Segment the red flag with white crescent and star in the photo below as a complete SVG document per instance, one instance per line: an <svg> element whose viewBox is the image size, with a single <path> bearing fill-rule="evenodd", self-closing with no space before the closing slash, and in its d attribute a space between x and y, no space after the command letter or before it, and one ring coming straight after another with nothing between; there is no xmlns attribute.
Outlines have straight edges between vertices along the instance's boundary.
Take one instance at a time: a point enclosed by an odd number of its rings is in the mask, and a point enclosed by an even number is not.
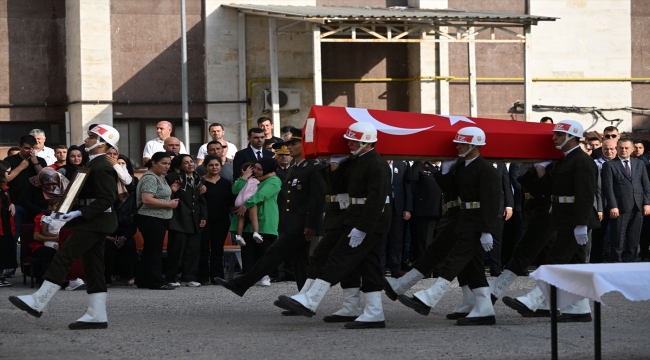
<svg viewBox="0 0 650 360"><path fill-rule="evenodd" d="M343 136L353 122L368 122L374 125L378 130L376 150L386 158L411 160L416 159L451 159L457 157L456 144L452 142L460 129L470 126L481 128L486 133L486 145L481 148L481 153L484 157L496 160L529 161L555 159L562 159L563 153L556 149L552 140L554 125L549 124L447 115L438 115L392 111L313 105L303 129L303 157L308 158L322 158L334 155L350 154L347 141Z"/></svg>

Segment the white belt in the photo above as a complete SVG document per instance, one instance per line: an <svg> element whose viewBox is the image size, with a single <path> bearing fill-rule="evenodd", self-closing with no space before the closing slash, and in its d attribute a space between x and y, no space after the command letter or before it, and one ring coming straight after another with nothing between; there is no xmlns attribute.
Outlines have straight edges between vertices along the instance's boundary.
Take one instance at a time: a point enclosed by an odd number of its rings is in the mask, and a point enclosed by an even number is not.
<svg viewBox="0 0 650 360"><path fill-rule="evenodd" d="M575 203L575 197L573 196L561 196L551 195L551 200L552 202L563 203Z"/></svg>
<svg viewBox="0 0 650 360"><path fill-rule="evenodd" d="M81 206L85 206L89 205L97 199L92 198L94 199L78 199L79 205ZM110 206L108 209L103 212L112 212L112 208Z"/></svg>
<svg viewBox="0 0 650 360"><path fill-rule="evenodd" d="M478 209L482 206L480 206L480 202L461 202L460 204L460 208L463 209Z"/></svg>
<svg viewBox="0 0 650 360"><path fill-rule="evenodd" d="M350 198L350 204L355 204L362 205L366 203L367 198ZM387 195L385 203L388 204L390 204L390 197L388 196Z"/></svg>
<svg viewBox="0 0 650 360"><path fill-rule="evenodd" d="M447 202L447 203L443 205L444 210L446 211L449 209L460 206L460 203L462 203L458 200L452 200L454 201Z"/></svg>

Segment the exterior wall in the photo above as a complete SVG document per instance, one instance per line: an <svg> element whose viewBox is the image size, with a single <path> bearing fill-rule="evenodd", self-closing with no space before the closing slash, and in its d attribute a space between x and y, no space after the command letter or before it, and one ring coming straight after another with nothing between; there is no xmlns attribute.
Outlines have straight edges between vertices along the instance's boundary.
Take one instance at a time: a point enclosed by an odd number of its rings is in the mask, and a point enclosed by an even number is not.
<svg viewBox="0 0 650 360"><path fill-rule="evenodd" d="M181 53L181 35L180 0L111 0L111 34L112 78L113 100L132 101L161 102L182 100ZM202 7L201 0L186 0L187 49L188 63L188 96L191 101L205 101L204 48L204 33L202 23ZM114 112L122 113L115 118L182 119L181 103L174 105L114 105ZM190 118L201 118L205 116L205 107L201 105L190 105Z"/></svg>
<svg viewBox="0 0 650 360"><path fill-rule="evenodd" d="M486 43L476 43L476 65L477 77L524 77L524 44L500 43L496 44ZM502 119L523 119L523 114L508 114L514 103L519 100L524 101L524 87L523 82L518 83L504 82L477 82L477 100L478 116L482 117ZM468 10L515 13L516 14L525 14L525 0L497 0L491 1L449 0L449 8L458 8ZM469 81L452 81L449 86L450 110L451 114L468 116L470 112L469 97ZM449 43L449 72L451 76L467 78L468 74L468 45L463 43ZM477 35L477 39L489 39L489 30ZM521 29L510 28L510 30L522 33ZM549 22L548 27L555 26L554 22ZM549 16L559 16L556 12ZM545 15L534 12L533 15ZM535 25L532 31L536 31Z"/></svg>
<svg viewBox="0 0 650 360"><path fill-rule="evenodd" d="M650 2L643 0L631 0L631 17L632 72L631 76L634 78L650 78ZM632 106L640 108L650 108L650 82L637 82L632 84ZM645 114L633 114L633 129L648 132L650 131L650 111L645 111Z"/></svg>
<svg viewBox="0 0 650 360"><path fill-rule="evenodd" d="M532 77L577 78L629 78L631 74L631 16L630 1L603 0L594 1L531 0L531 14L553 16L562 18L554 22L542 23L532 29ZM629 107L632 103L632 88L629 82L534 82L532 88L532 97L534 104L610 108ZM611 123L600 119L592 126L595 117L590 113L584 114L553 112L539 113L539 117L547 115L557 119L570 118L581 121L586 129L601 131ZM611 119L619 118L623 120L618 126L620 131L632 131L631 116L630 111L605 111L604 115Z"/></svg>
<svg viewBox="0 0 650 360"><path fill-rule="evenodd" d="M0 103L24 104L29 103L66 103L65 64L65 14L65 0L53 0L48 2L47 6L42 6L42 1L36 0L0 0ZM63 121L65 107L31 107L29 108L0 108L0 121Z"/></svg>

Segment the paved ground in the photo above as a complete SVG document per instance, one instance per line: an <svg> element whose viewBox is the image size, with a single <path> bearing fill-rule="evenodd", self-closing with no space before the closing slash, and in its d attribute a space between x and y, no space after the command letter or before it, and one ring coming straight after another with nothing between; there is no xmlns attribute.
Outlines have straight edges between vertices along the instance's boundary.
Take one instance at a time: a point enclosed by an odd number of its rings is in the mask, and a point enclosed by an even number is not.
<svg viewBox="0 0 650 360"><path fill-rule="evenodd" d="M325 324L321 317L337 310L341 297L340 287L333 288L321 306L317 318L282 317L272 303L278 295L296 293L293 283L274 284L269 288L254 286L242 299L218 286L195 288L180 288L173 291L154 291L129 288L110 287L108 301L109 328L105 330L69 331L66 325L82 315L86 308L86 297L83 291L59 291L42 317L37 319L13 307L6 297L31 293L31 288L22 285L21 279L13 278L14 287L0 288L0 358L19 359L313 359L550 359L550 324L548 319L524 319L499 301L496 305L497 325L488 327L460 327L443 317L461 300L461 290L454 286L427 318L384 296L387 329L357 330L344 330L341 324ZM617 293L604 296L608 307L603 307L603 359L650 359L650 302L630 302ZM559 325L560 359L593 359L593 322ZM519 278L507 294L519 296L533 285L531 278ZM416 286L417 290L430 286L434 279L429 279Z"/></svg>

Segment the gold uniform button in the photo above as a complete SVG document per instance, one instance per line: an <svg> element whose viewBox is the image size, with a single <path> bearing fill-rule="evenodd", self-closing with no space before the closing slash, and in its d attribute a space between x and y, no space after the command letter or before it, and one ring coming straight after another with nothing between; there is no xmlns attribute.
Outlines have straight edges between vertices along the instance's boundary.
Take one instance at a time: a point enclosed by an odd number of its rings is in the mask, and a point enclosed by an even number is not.
<svg viewBox="0 0 650 360"><path fill-rule="evenodd" d="M289 201L291 200L287 199L287 203L291 202Z"/></svg>
<svg viewBox="0 0 650 360"><path fill-rule="evenodd" d="M292 191L288 190L287 193L290 193Z"/></svg>
<svg viewBox="0 0 650 360"><path fill-rule="evenodd" d="M289 212L290 210L291 209L286 209L286 212Z"/></svg>

